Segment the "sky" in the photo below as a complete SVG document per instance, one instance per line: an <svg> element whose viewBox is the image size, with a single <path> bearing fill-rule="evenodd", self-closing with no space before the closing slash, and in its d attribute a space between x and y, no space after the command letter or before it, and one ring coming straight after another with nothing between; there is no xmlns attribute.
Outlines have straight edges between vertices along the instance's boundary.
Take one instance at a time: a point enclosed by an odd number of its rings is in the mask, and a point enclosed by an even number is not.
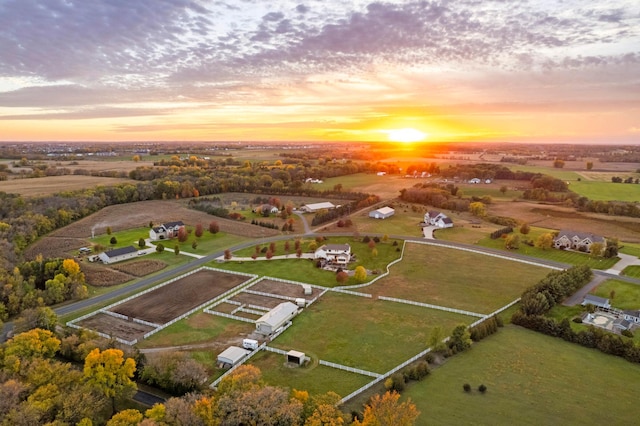
<svg viewBox="0 0 640 426"><path fill-rule="evenodd" d="M640 143L640 3L636 0L443 0L439 1L273 0L0 0L0 141L384 141L388 140L553 142Z"/></svg>

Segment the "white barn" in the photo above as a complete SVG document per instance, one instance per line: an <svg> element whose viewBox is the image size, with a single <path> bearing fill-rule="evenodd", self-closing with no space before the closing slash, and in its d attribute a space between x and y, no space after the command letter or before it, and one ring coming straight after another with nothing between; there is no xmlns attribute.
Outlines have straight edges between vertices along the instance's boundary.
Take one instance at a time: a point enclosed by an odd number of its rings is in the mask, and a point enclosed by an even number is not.
<svg viewBox="0 0 640 426"><path fill-rule="evenodd" d="M217 363L232 366L230 367L234 366L243 360L251 351L235 346L231 346L217 356Z"/></svg>
<svg viewBox="0 0 640 426"><path fill-rule="evenodd" d="M393 208L389 207L382 207L382 208L369 212L369 216L370 218L381 219L385 219L394 215L395 214L395 210Z"/></svg>
<svg viewBox="0 0 640 426"><path fill-rule="evenodd" d="M291 302L285 302L280 304L265 314L256 321L256 331L261 334L266 335L273 334L277 329L281 327L294 317L295 317L298 312L299 307L295 304Z"/></svg>
<svg viewBox="0 0 640 426"><path fill-rule="evenodd" d="M329 210L336 208L336 207L333 203L329 202L319 202L321 203L317 203L307 204L301 207L301 211L302 210L309 213L313 213L322 210L326 209Z"/></svg>
<svg viewBox="0 0 640 426"><path fill-rule="evenodd" d="M129 246L115 249L105 252L99 254L98 257L103 263L108 264L114 263L122 261L136 257L138 252L136 248L132 246Z"/></svg>

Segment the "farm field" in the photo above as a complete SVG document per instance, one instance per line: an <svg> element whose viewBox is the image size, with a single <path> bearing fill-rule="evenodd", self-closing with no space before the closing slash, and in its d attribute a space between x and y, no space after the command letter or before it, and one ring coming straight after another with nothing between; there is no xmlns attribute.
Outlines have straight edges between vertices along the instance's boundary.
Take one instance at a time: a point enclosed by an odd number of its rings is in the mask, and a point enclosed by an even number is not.
<svg viewBox="0 0 640 426"><path fill-rule="evenodd" d="M609 200L616 201L637 202L640 201L640 185L633 183L634 184L617 183L598 181L591 181L583 180L581 181L571 182L569 186L570 190L588 198L591 200L600 200L605 201ZM639 175L633 174L637 177Z"/></svg>
<svg viewBox="0 0 640 426"><path fill-rule="evenodd" d="M343 397L370 382L373 378L366 376L336 369L318 364L316 360L309 365L299 368L292 368L286 365L284 356L272 352L262 351L249 360L248 364L261 368L263 380L269 385L286 387L291 389L306 390L312 395L317 395L332 391Z"/></svg>
<svg viewBox="0 0 640 426"><path fill-rule="evenodd" d="M640 392L640 366L615 357L515 326L506 326L496 334L487 338L464 353L457 355L435 370L425 380L410 385L403 393L402 399L411 398L421 412L416 425L440 425L463 424L486 425L514 425L612 424L634 424L637 420L637 405L633 396ZM467 395L461 386L468 382L474 390ZM487 392L482 394L476 390L481 383L487 386Z"/></svg>
<svg viewBox="0 0 640 426"><path fill-rule="evenodd" d="M481 313L488 314L516 299L528 287L534 284L552 271L546 268L489 256L441 247L406 242L403 260L390 268L390 275L369 286L357 290L366 293L411 300Z"/></svg>
<svg viewBox="0 0 640 426"><path fill-rule="evenodd" d="M136 184L136 181L126 178L117 178L79 175L65 175L63 176L50 176L39 178L15 179L4 181L0 181L0 191L8 193L20 194L21 196L28 197L46 196L61 192L79 190L97 186L111 186L123 183L127 183Z"/></svg>
<svg viewBox="0 0 640 426"><path fill-rule="evenodd" d="M379 176L372 174L359 173L357 174L326 179L322 184L314 184L313 188L321 190L331 190L336 184L341 184L344 191L350 191L367 193L379 195L383 199L392 199L398 197L401 189L407 188L419 183L426 182L426 179L415 179L405 178L399 175L389 175Z"/></svg>
<svg viewBox="0 0 640 426"><path fill-rule="evenodd" d="M218 296L248 280L251 277L225 273L213 270L203 269L150 291L126 302L114 306L110 310L128 317L141 319L152 323L163 324Z"/></svg>
<svg viewBox="0 0 640 426"><path fill-rule="evenodd" d="M292 326L269 345L285 350L296 350L304 352L314 360L319 359L379 373L385 372L425 349L429 337L434 327L439 326L448 334L456 325L472 323L475 318L456 314L399 303L378 300L357 296L328 292L295 319Z"/></svg>

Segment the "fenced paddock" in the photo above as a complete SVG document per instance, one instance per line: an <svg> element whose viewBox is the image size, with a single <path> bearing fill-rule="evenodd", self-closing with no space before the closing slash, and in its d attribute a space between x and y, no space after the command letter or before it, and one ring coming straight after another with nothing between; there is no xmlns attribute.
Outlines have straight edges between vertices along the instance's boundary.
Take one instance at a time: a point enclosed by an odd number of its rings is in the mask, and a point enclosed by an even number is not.
<svg viewBox="0 0 640 426"><path fill-rule="evenodd" d="M139 339L147 337L219 298L223 297L238 287L255 278L255 275L243 274L211 268L203 267L166 282L86 316L69 322L70 326L92 329L110 337L116 337L122 342L128 344L135 344Z"/></svg>

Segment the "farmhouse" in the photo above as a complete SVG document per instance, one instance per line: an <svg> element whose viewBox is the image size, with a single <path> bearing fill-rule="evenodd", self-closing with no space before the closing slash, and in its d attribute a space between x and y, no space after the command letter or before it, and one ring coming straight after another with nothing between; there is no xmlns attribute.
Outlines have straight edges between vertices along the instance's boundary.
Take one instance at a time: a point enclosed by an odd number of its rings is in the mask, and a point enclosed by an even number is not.
<svg viewBox="0 0 640 426"><path fill-rule="evenodd" d="M251 351L235 346L231 346L218 355L217 362L224 365L234 366L243 360Z"/></svg>
<svg viewBox="0 0 640 426"><path fill-rule="evenodd" d="M631 323L636 324L640 324L640 310L626 310L624 311L623 312L623 318Z"/></svg>
<svg viewBox="0 0 640 426"><path fill-rule="evenodd" d="M172 222L168 222L156 227L153 227L149 232L149 236L151 240L155 241L159 240L170 239L177 236L180 229L186 225L181 221L176 221Z"/></svg>
<svg viewBox="0 0 640 426"><path fill-rule="evenodd" d="M554 240L554 247L558 249L572 249L581 251L590 252L591 245L594 243L605 243L605 239L603 237L588 233L583 233L565 230L561 230L558 235Z"/></svg>
<svg viewBox="0 0 640 426"><path fill-rule="evenodd" d="M613 325L614 328L621 330L628 330L632 327L632 323L629 321L622 318L617 318L619 319L614 320Z"/></svg>
<svg viewBox="0 0 640 426"><path fill-rule="evenodd" d="M323 259L330 263L344 265L348 264L351 258L351 248L349 244L325 244L317 249L314 254L315 259Z"/></svg>
<svg viewBox="0 0 640 426"><path fill-rule="evenodd" d="M604 298L596 296L591 294L587 294L584 298L582 304L581 302L581 306L592 305L596 307L608 309L611 308L611 307L609 299Z"/></svg>
<svg viewBox="0 0 640 426"><path fill-rule="evenodd" d="M322 202L318 203L315 203L307 204L301 207L301 210L308 213L314 213L321 210L325 209L330 210L336 208L336 207L333 203L329 202Z"/></svg>
<svg viewBox="0 0 640 426"><path fill-rule="evenodd" d="M298 306L291 302L285 302L278 305L261 317L256 322L256 331L261 334L267 335L273 334L276 330L284 325L298 313Z"/></svg>
<svg viewBox="0 0 640 426"><path fill-rule="evenodd" d="M114 263L126 260L137 256L137 249L132 246L129 246L115 249L105 252L99 254L98 257L103 263L108 264Z"/></svg>
<svg viewBox="0 0 640 426"><path fill-rule="evenodd" d="M265 204L258 206L253 209L253 212L259 214L265 214L265 212L269 214L277 214L279 211L278 207L268 204Z"/></svg>
<svg viewBox="0 0 640 426"><path fill-rule="evenodd" d="M449 228L453 227L453 222L448 216L443 213L436 211L430 211L425 214L424 219L424 223L428 225L436 226L442 228Z"/></svg>
<svg viewBox="0 0 640 426"><path fill-rule="evenodd" d="M395 211L393 208L387 207L382 207L382 208L369 212L369 217L377 219L384 219L394 215Z"/></svg>

